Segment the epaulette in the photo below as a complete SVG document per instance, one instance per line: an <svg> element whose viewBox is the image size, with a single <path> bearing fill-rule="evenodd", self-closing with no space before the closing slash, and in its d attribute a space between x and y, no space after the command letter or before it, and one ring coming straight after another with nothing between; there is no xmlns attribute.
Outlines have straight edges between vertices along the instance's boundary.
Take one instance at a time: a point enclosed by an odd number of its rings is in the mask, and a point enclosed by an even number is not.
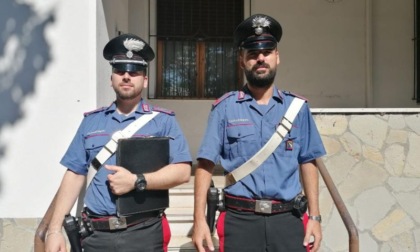
<svg viewBox="0 0 420 252"><path fill-rule="evenodd" d="M295 97L299 98L303 100L308 101L308 99L304 97L297 94L293 93L289 91L286 91L283 93L288 94Z"/></svg>
<svg viewBox="0 0 420 252"><path fill-rule="evenodd" d="M153 111L161 112L169 115L175 115L175 112L171 110L159 107L153 106Z"/></svg>
<svg viewBox="0 0 420 252"><path fill-rule="evenodd" d="M84 113L84 117L100 112L105 110L107 107L101 107L92 111L86 112Z"/></svg>
<svg viewBox="0 0 420 252"><path fill-rule="evenodd" d="M213 109L215 107L222 102L222 101L231 96L236 92L232 91L227 93L226 93L215 101L212 105Z"/></svg>

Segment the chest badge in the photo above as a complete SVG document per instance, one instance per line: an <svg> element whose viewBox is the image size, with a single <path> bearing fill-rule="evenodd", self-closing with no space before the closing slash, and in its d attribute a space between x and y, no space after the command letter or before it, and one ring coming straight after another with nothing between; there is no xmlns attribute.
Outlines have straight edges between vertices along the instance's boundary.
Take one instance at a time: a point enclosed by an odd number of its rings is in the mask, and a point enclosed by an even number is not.
<svg viewBox="0 0 420 252"><path fill-rule="evenodd" d="M293 149L293 140L287 140L286 143L286 151L292 151Z"/></svg>

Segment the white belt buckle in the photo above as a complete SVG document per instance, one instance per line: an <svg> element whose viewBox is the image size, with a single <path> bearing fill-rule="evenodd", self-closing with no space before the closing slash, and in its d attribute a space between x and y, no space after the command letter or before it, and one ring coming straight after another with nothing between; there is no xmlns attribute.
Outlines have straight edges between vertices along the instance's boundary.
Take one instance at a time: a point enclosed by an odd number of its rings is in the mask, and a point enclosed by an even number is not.
<svg viewBox="0 0 420 252"><path fill-rule="evenodd" d="M108 219L110 230L114 230L123 229L127 228L127 224L126 219L125 217L112 217Z"/></svg>
<svg viewBox="0 0 420 252"><path fill-rule="evenodd" d="M255 205L255 212L260 213L271 214L272 212L272 201L266 200L256 200Z"/></svg>

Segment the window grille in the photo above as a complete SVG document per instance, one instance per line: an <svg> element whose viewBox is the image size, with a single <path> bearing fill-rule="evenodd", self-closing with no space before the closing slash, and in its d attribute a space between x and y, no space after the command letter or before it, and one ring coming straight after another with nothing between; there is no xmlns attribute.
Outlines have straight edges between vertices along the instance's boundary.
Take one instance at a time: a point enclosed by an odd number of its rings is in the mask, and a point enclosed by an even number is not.
<svg viewBox="0 0 420 252"><path fill-rule="evenodd" d="M234 90L242 85L242 76L237 59L237 51L233 44L233 33L235 28L243 19L243 0L157 0L157 75L156 98L217 98L227 91Z"/></svg>

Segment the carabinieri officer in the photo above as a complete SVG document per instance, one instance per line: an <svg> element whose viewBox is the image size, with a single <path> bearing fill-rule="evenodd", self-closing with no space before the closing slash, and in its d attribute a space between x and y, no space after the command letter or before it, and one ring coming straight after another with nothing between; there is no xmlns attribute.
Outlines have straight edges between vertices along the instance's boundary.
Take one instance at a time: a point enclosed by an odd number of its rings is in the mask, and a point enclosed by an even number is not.
<svg viewBox="0 0 420 252"><path fill-rule="evenodd" d="M305 101L293 123L292 129L269 157L251 173L235 183L224 188L224 199L226 211L220 214L216 225L219 238L220 251L232 252L237 251L304 251L308 248L310 237L314 238L313 252L319 248L321 237L320 216L318 202L318 172L315 160L326 153L310 111L309 106ZM234 32L235 44L240 52L239 63L245 74L247 82L241 90L227 93L214 103L208 119L208 125L197 156L198 163L195 175L195 200L193 240L199 252L204 250L204 240L212 251L214 248L205 219L205 203L207 191L215 165L219 163L227 174L233 171L250 159L263 147L272 136L296 95L279 89L275 80L276 73L280 60L277 45L282 36L282 27L274 18L263 14L255 14L243 21ZM302 212L306 211L306 197L308 204L309 221L305 232L302 222ZM300 174L303 182L304 194L300 180ZM266 207L263 211L260 206Z"/></svg>
<svg viewBox="0 0 420 252"><path fill-rule="evenodd" d="M187 142L176 120L173 112L153 106L142 99L141 93L148 83L147 69L149 62L153 60L155 55L151 48L144 40L133 34L123 34L109 41L103 51L104 58L112 65L111 84L116 94L116 99L110 106L86 113L67 151L60 163L67 168L58 193L54 211L46 238L46 245L47 251L66 251L65 238L61 232L64 216L69 213L77 198L82 188L86 186L85 178L92 160L99 168L88 188L84 200L86 209L84 213L88 223L93 228L93 233L82 241L84 252L109 251L167 251L168 244L170 239L170 229L163 210L143 212L124 217L124 225L120 225L122 220L118 214L115 202L117 197L133 191L146 194L148 190L164 190L189 181L191 169L191 158ZM141 174L134 174L125 168L116 165L115 153L101 165L95 158L116 131L122 130L137 119L153 112L160 112L131 137L169 137L169 164L154 172ZM117 220L116 224L110 220Z"/></svg>

